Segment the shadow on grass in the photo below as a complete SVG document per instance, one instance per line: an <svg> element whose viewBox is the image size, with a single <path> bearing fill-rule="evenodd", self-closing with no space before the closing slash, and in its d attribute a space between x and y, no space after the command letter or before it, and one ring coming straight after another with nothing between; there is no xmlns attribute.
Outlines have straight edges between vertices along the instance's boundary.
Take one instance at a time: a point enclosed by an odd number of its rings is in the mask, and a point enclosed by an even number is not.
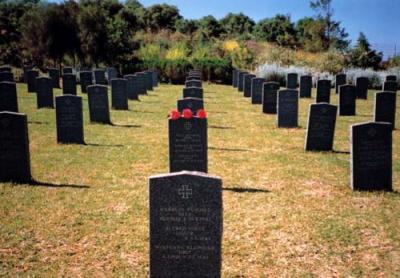
<svg viewBox="0 0 400 278"><path fill-rule="evenodd" d="M122 147L125 145L119 144L110 145L102 144L86 143L85 143L84 146L93 147Z"/></svg>
<svg viewBox="0 0 400 278"><path fill-rule="evenodd" d="M218 111L207 111L208 113L213 114L228 114L228 112Z"/></svg>
<svg viewBox="0 0 400 278"><path fill-rule="evenodd" d="M65 184L55 184L46 182L38 181L37 181L33 179L29 184L29 185L34 186L48 187L55 188L67 188L82 189L86 189L90 188L90 186L84 185Z"/></svg>
<svg viewBox="0 0 400 278"><path fill-rule="evenodd" d="M49 123L48 122L34 121L28 121L28 124L32 124L43 125L48 125Z"/></svg>
<svg viewBox="0 0 400 278"><path fill-rule="evenodd" d="M130 112L139 113L154 114L156 113L152 111L148 111L134 110L129 110Z"/></svg>
<svg viewBox="0 0 400 278"><path fill-rule="evenodd" d="M334 150L331 152L338 154L350 154L350 151L344 151Z"/></svg>
<svg viewBox="0 0 400 278"><path fill-rule="evenodd" d="M252 152L252 150L248 149L232 148L222 148L214 147L210 147L207 149L219 151L237 152Z"/></svg>
<svg viewBox="0 0 400 278"><path fill-rule="evenodd" d="M143 126L139 125L135 125L123 124L119 124L111 123L110 125L114 127L129 128L140 128Z"/></svg>
<svg viewBox="0 0 400 278"><path fill-rule="evenodd" d="M270 193L270 191L268 190L252 188L251 188L233 187L231 188L223 188L223 190L228 191L234 192L237 193Z"/></svg>
<svg viewBox="0 0 400 278"><path fill-rule="evenodd" d="M218 126L213 125L209 126L209 128L214 129L237 129L235 127L223 126Z"/></svg>
<svg viewBox="0 0 400 278"><path fill-rule="evenodd" d="M360 114L358 115L355 116L362 117L373 117L373 115Z"/></svg>

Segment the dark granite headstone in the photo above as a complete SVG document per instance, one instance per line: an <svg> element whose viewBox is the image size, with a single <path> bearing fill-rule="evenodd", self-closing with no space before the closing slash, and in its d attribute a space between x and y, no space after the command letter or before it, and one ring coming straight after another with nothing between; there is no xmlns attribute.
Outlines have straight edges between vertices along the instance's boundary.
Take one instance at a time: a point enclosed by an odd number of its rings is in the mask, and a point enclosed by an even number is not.
<svg viewBox="0 0 400 278"><path fill-rule="evenodd" d="M99 85L105 85L107 84L105 74L105 69L95 69L93 70L94 78L94 84Z"/></svg>
<svg viewBox="0 0 400 278"><path fill-rule="evenodd" d="M33 69L33 66L31 65L24 65L23 68L23 82L26 83L28 82L28 71Z"/></svg>
<svg viewBox="0 0 400 278"><path fill-rule="evenodd" d="M338 76L337 74L335 78L336 94L340 93L339 92L339 87L346 84L347 82L347 78L346 74L338 74Z"/></svg>
<svg viewBox="0 0 400 278"><path fill-rule="evenodd" d="M53 82L51 78L47 77L37 77L36 80L37 103L37 109L44 108L54 108L53 91Z"/></svg>
<svg viewBox="0 0 400 278"><path fill-rule="evenodd" d="M308 75L304 75L300 77L300 98L311 98L312 94L312 76Z"/></svg>
<svg viewBox="0 0 400 278"><path fill-rule="evenodd" d="M391 124L394 130L395 128L396 106L396 100L397 98L396 93L392 92L379 92L375 94L374 117L374 121L377 122L387 122Z"/></svg>
<svg viewBox="0 0 400 278"><path fill-rule="evenodd" d="M286 85L287 89L296 89L298 85L298 74L296 73L288 73L287 76L286 81Z"/></svg>
<svg viewBox="0 0 400 278"><path fill-rule="evenodd" d="M343 85L339 87L339 115L342 116L351 116L356 115L356 91L355 86L351 85Z"/></svg>
<svg viewBox="0 0 400 278"><path fill-rule="evenodd" d="M4 72L0 72L0 82L8 81L9 82L14 82L14 76L12 72L2 71Z"/></svg>
<svg viewBox="0 0 400 278"><path fill-rule="evenodd" d="M56 97L56 113L57 135L57 143L69 143L84 144L83 114L82 111L82 98L78 96L70 95L65 95Z"/></svg>
<svg viewBox="0 0 400 278"><path fill-rule="evenodd" d="M385 81L393 81L397 82L397 76L395 75L388 75L387 77L386 75Z"/></svg>
<svg viewBox="0 0 400 278"><path fill-rule="evenodd" d="M398 84L396 81L387 81L385 82L384 82L382 91L388 91L397 92Z"/></svg>
<svg viewBox="0 0 400 278"><path fill-rule="evenodd" d="M202 119L194 117L190 119L179 118L178 120L169 119L169 150L170 172L176 172L186 170L191 171L208 172L207 122L207 119Z"/></svg>
<svg viewBox="0 0 400 278"><path fill-rule="evenodd" d="M263 84L267 81L263 78L253 78L251 81L251 100L252 104L262 104L262 100L263 94L262 96L263 88Z"/></svg>
<svg viewBox="0 0 400 278"><path fill-rule="evenodd" d="M48 74L49 76L52 80L52 84L53 88L60 88L60 73L59 69L55 68L48 68Z"/></svg>
<svg viewBox="0 0 400 278"><path fill-rule="evenodd" d="M244 90L244 75L247 74L248 74L248 72L242 71L239 72L238 86L238 90L239 92L243 92Z"/></svg>
<svg viewBox="0 0 400 278"><path fill-rule="evenodd" d="M354 190L383 190L392 191L392 126L388 123L377 123L371 122L369 123L357 124L351 126L351 188Z"/></svg>
<svg viewBox="0 0 400 278"><path fill-rule="evenodd" d="M277 82L267 82L263 84L263 113L270 114L276 114L277 112L277 93L280 88L280 84Z"/></svg>
<svg viewBox="0 0 400 278"><path fill-rule="evenodd" d="M28 77L27 84L28 92L36 92L36 79L39 75L39 71L35 70L28 70L27 73L27 79Z"/></svg>
<svg viewBox="0 0 400 278"><path fill-rule="evenodd" d="M149 183L150 201L150 278L171 277L211 277L216 278L221 277L221 246L223 227L222 180L218 177L210 176L204 173L183 171L177 173L167 174L150 177Z"/></svg>
<svg viewBox="0 0 400 278"><path fill-rule="evenodd" d="M3 72L12 72L12 67L10 66L0 66L0 73Z"/></svg>
<svg viewBox="0 0 400 278"><path fill-rule="evenodd" d="M128 106L127 87L127 80L125 79L120 79L116 78L111 80L111 89L112 107L117 110L128 110Z"/></svg>
<svg viewBox="0 0 400 278"><path fill-rule="evenodd" d="M126 74L123 78L127 80L127 96L129 100L139 100L138 92L139 90L138 79L139 78L135 75L131 74L127 75Z"/></svg>
<svg viewBox="0 0 400 278"><path fill-rule="evenodd" d="M186 82L189 81L200 81L201 83L201 81L200 77L194 76L189 76L187 77L186 78Z"/></svg>
<svg viewBox="0 0 400 278"><path fill-rule="evenodd" d="M317 85L316 102L319 103L330 103L331 87L331 81L329 80L318 80Z"/></svg>
<svg viewBox="0 0 400 278"><path fill-rule="evenodd" d="M356 97L360 99L367 99L368 97L368 91L369 79L365 77L358 77L356 80Z"/></svg>
<svg viewBox="0 0 400 278"><path fill-rule="evenodd" d="M239 74L243 71L239 70L236 70L236 84L235 88L238 89L239 87Z"/></svg>
<svg viewBox="0 0 400 278"><path fill-rule="evenodd" d="M135 74L134 73L135 79L135 81L137 92L140 95L146 95L147 93L147 74L143 72L139 72Z"/></svg>
<svg viewBox="0 0 400 278"><path fill-rule="evenodd" d="M298 108L299 96L297 90L279 90L277 96L277 126L284 128L291 128L298 127Z"/></svg>
<svg viewBox="0 0 400 278"><path fill-rule="evenodd" d="M66 74L73 74L73 68L71 67L63 67L62 69L62 73L63 75Z"/></svg>
<svg viewBox="0 0 400 278"><path fill-rule="evenodd" d="M118 78L118 72L116 68L112 67L108 67L106 70L107 74L107 80L109 85L111 85L111 80L114 79Z"/></svg>
<svg viewBox="0 0 400 278"><path fill-rule="evenodd" d="M81 92L83 93L87 93L87 87L93 85L93 75L91 71L81 71L80 74L80 80Z"/></svg>
<svg viewBox="0 0 400 278"><path fill-rule="evenodd" d="M186 87L195 87L202 88L202 82L198 80L194 80L190 81L186 81L185 84Z"/></svg>
<svg viewBox="0 0 400 278"><path fill-rule="evenodd" d="M256 75L252 74L246 74L243 76L244 80L244 97L251 97L251 93L252 86L251 88L252 83L252 79L256 77Z"/></svg>
<svg viewBox="0 0 400 278"><path fill-rule="evenodd" d="M183 89L183 98L185 98L190 97L203 99L203 89L198 87L187 87Z"/></svg>
<svg viewBox="0 0 400 278"><path fill-rule="evenodd" d="M109 124L111 123L110 118L109 106L108 95L107 90L108 92L108 87L103 85L93 85L87 87L88 95L89 110L90 120L92 122L100 123Z"/></svg>
<svg viewBox="0 0 400 278"><path fill-rule="evenodd" d="M16 87L16 83L4 81L5 82L0 82L0 111L18 112L18 103Z"/></svg>
<svg viewBox="0 0 400 278"><path fill-rule="evenodd" d="M73 74L65 73L67 74L63 74L62 81L63 79L63 94L75 95L77 94L76 83L76 76Z"/></svg>
<svg viewBox="0 0 400 278"><path fill-rule="evenodd" d="M29 142L28 132L27 117L25 114L10 112L0 112L0 182L14 182L27 183L32 181L30 165Z"/></svg>
<svg viewBox="0 0 400 278"><path fill-rule="evenodd" d="M238 70L234 69L232 71L232 86L235 88L237 88L237 71Z"/></svg>
<svg viewBox="0 0 400 278"><path fill-rule="evenodd" d="M319 103L310 105L309 114L306 137L305 150L308 151L331 151L333 148L333 141L334 137L336 120L337 110L337 106L325 103Z"/></svg>
<svg viewBox="0 0 400 278"><path fill-rule="evenodd" d="M152 75L153 87L158 87L158 74L157 70L152 70L151 73L152 71Z"/></svg>
<svg viewBox="0 0 400 278"><path fill-rule="evenodd" d="M144 72L146 76L146 87L147 91L153 91L153 73L150 71L146 71Z"/></svg>
<svg viewBox="0 0 400 278"><path fill-rule="evenodd" d="M179 112L181 112L185 109L189 109L192 111L193 115L196 115L198 110L203 109L204 109L204 104L203 99L197 98L188 97L177 101L177 108Z"/></svg>

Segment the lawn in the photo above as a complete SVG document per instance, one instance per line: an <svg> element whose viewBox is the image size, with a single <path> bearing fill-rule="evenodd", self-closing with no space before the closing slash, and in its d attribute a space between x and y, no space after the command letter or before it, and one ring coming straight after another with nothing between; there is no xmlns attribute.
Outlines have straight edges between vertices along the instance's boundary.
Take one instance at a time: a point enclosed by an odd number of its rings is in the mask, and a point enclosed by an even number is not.
<svg viewBox="0 0 400 278"><path fill-rule="evenodd" d="M209 134L209 173L222 177L224 192L223 277L267 277L290 276L300 277L365 276L400 277L400 146L400 131L393 132L393 181L395 192L352 192L349 186L349 129L351 124L372 121L373 97L374 92L370 90L368 101L357 100L357 117L338 117L334 146L335 152L323 153L304 152L304 142L309 104L316 99L300 100L300 127L296 129L276 129L274 115L261 114L261 105L253 105L230 86L212 85L205 84L205 104L208 114ZM89 123L87 96L83 95L86 145L60 145L56 143L55 111L50 109L36 110L36 95L27 93L26 85L18 83L18 92L20 111L28 114L32 173L39 186L0 184L0 276L68 277L147 277L149 261L148 176L168 172L167 114L176 106L176 100L181 97L183 86L161 85L139 101L129 101L130 111L111 111L111 119L115 126ZM396 126L400 127L400 101L398 97ZM332 103L338 103L333 89Z"/></svg>

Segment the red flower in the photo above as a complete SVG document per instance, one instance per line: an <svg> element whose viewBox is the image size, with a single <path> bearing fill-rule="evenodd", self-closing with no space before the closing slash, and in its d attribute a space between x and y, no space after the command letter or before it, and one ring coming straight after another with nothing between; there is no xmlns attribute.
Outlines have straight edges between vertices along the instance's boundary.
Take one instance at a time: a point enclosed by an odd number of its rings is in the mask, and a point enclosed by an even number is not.
<svg viewBox="0 0 400 278"><path fill-rule="evenodd" d="M199 109L197 112L197 117L201 119L203 119L207 118L207 115L205 110L203 109Z"/></svg>
<svg viewBox="0 0 400 278"><path fill-rule="evenodd" d="M193 115L192 116L192 111L189 109L184 109L182 113L183 114L183 118L187 119L191 119Z"/></svg>
<svg viewBox="0 0 400 278"><path fill-rule="evenodd" d="M176 120L180 118L181 115L179 111L175 110L172 110L170 113L170 117L172 120Z"/></svg>

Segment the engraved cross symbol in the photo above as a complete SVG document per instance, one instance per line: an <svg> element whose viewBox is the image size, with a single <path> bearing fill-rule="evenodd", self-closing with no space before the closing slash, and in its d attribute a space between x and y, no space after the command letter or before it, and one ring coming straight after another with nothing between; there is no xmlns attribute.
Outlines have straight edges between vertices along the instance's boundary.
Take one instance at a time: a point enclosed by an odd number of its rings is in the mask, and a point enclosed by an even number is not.
<svg viewBox="0 0 400 278"><path fill-rule="evenodd" d="M182 199L189 199L190 196L191 198L192 193L192 189L187 185L182 185L180 189L178 190L178 194L180 195Z"/></svg>

